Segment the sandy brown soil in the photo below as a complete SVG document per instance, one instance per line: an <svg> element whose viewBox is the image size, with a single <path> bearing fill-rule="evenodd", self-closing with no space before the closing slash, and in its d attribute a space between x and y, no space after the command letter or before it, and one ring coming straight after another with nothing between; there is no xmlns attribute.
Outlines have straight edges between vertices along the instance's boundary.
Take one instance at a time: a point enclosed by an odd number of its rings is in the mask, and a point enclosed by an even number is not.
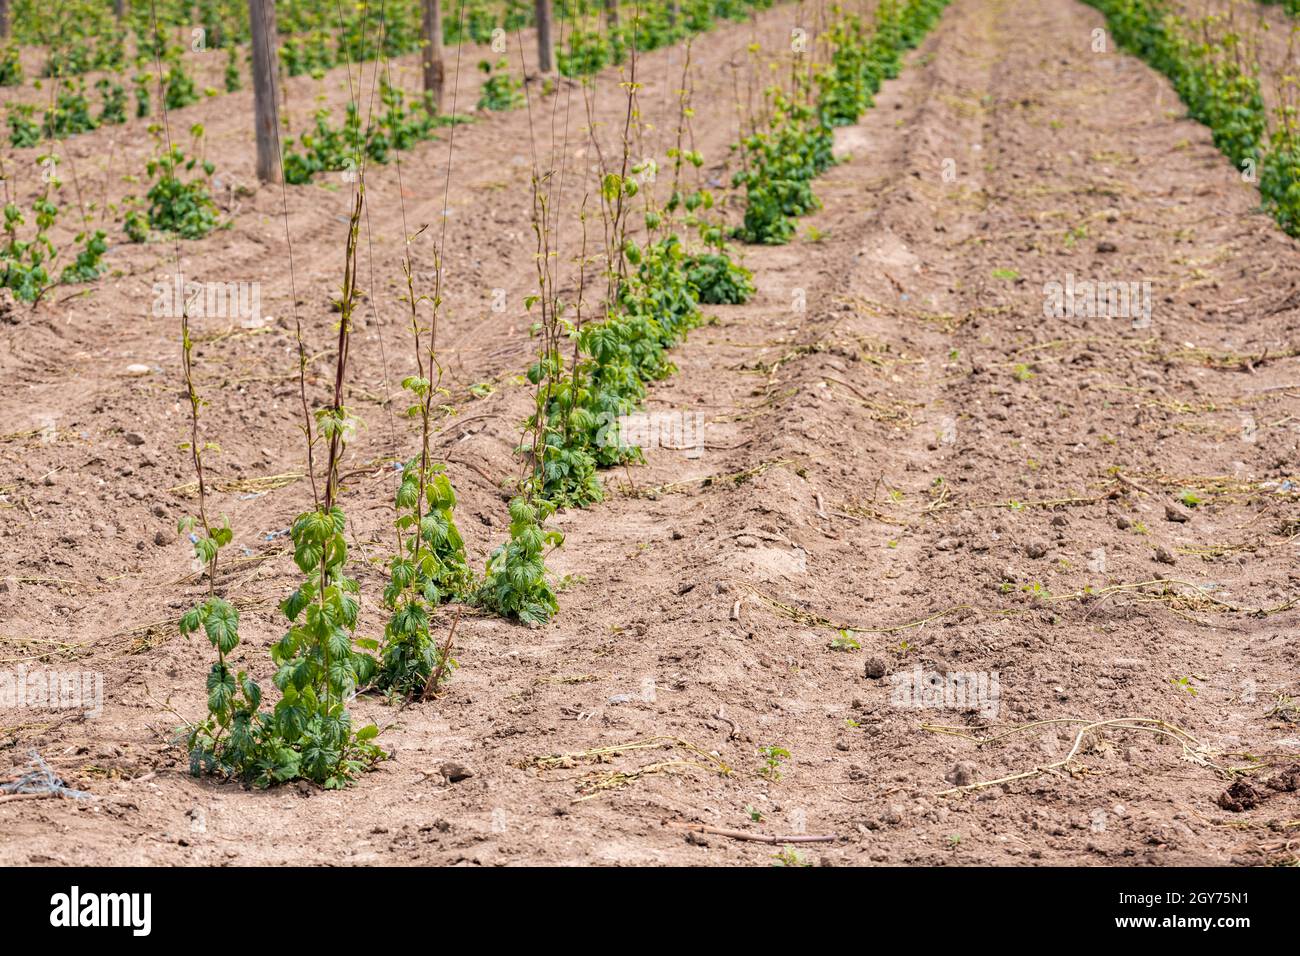
<svg viewBox="0 0 1300 956"><path fill-rule="evenodd" d="M550 563L567 581L559 617L537 631L474 615L460 622L460 669L445 699L400 711L366 697L355 712L380 724L393 757L345 793L294 786L258 792L188 775L174 728L200 715L208 646L180 639L172 622L200 590L173 524L188 508L175 326L147 317L153 275L168 269L168 245L114 248L123 276L0 326L0 415L10 436L0 446L3 665L103 671L106 710L94 721L48 711L3 714L4 759L18 771L33 747L90 799L0 803L3 863L769 864L779 848L665 827L665 818L766 834L835 834L835 841L800 848L805 860L833 864L1238 864L1294 861L1295 791L1265 785L1300 760L1296 678L1300 257L1198 124L1182 119L1169 84L1132 58L1089 52L1098 13L1074 0L957 0L860 126L839 131L843 162L815 184L825 204L788 247L745 249L760 292L747 306L723 307L674 354L681 371L652 390L650 409L707 414L707 450L698 460L655 449L647 466L607 477L610 501L557 519L568 540ZM198 360L218 475L243 561L227 564L223 586L244 608L239 662L269 685L268 647L282 628L275 606L296 579L281 533L311 497L304 481L234 484L303 470L295 423L289 286L278 187L245 198L232 230L184 247L187 269L202 278L262 281L266 328L208 322ZM449 233L449 372L458 411L437 437L460 497L459 521L477 564L503 539L512 451L529 398L515 378L530 350L521 302L532 275L526 194L528 117L523 110L457 129ZM362 632L377 633L394 479L386 458L411 453L415 435L381 403L407 369L400 305L398 169L371 177L372 305L355 348L353 402L368 424L349 453L348 508L363 591ZM315 331L317 391L325 395L330 292L337 281L345 191L308 186L287 191L300 313ZM697 43L696 137L712 164L736 134L729 70L753 37L775 49L796 16L785 8ZM1152 283L1152 320L1044 318L1044 284L1069 277ZM896 707L890 675L996 671L998 710ZM433 222L441 205L445 140L402 157L408 222ZM251 181L246 101L198 106L222 168ZM645 57L645 113L666 138L680 51ZM945 796L939 792L1064 762L1088 721L1129 720L1082 736L1069 769ZM657 741L598 761L576 756L540 768L535 758ZM1231 810L1222 769L1258 768ZM765 745L789 750L778 781L759 775ZM1131 727L1141 718L1180 727L1193 744ZM603 81L601 123L619 115L614 81ZM854 628L860 651L830 649L839 628ZM573 170L591 161L576 134L567 149ZM439 769L451 761L473 772L454 784ZM490 312L492 289L507 289L508 312ZM71 147L102 156L98 132ZM497 390L473 400L467 386L491 381Z"/></svg>

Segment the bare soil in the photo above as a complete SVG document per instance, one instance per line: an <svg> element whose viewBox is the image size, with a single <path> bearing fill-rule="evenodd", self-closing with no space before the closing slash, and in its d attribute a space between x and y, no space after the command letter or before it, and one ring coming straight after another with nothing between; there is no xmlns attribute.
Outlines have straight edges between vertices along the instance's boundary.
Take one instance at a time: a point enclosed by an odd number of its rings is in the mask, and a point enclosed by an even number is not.
<svg viewBox="0 0 1300 956"><path fill-rule="evenodd" d="M566 580L560 615L536 631L468 612L458 626L460 669L444 699L399 710L372 696L354 703L358 718L379 723L392 758L342 793L292 785L260 792L190 775L175 728L201 715L209 646L180 638L173 622L201 589L174 522L192 506L175 324L150 317L154 277L170 272L170 244L113 247L116 278L0 322L0 627L0 666L102 671L107 701L97 720L53 710L0 713L1 762L20 772L33 748L88 799L0 801L0 862L78 864L769 864L781 847L666 826L664 820L768 835L834 835L797 848L807 862L831 864L1256 864L1294 861L1300 738L1297 677L1300 391L1300 251L1258 208L1258 195L1184 113L1166 81L1132 57L1090 50L1099 14L1075 0L957 0L860 125L838 131L840 163L814 185L824 204L789 246L744 249L760 290L748 305L719 307L674 355L680 372L653 388L648 408L707 415L705 453L651 449L646 466L606 476L609 501L557 517L568 541L549 563ZM237 530L221 584L243 609L239 663L269 686L279 602L296 580L283 531L310 500L295 410L291 287L313 335L313 388L324 397L347 191L327 182L286 191L294 267L291 286L278 186L241 197L233 228L182 249L195 279L261 282L264 327L205 319L197 359L218 487L215 506ZM531 344L522 302L534 279L528 220L529 113L523 109L455 129L448 237L449 317L442 332L453 405L436 439L460 498L457 518L478 566L503 538ZM410 366L401 301L401 193L408 223L441 225L446 133L369 176L370 212L363 253L371 295L354 351L351 401L366 422L345 463L364 633L381 631L383 562L391 546L392 458L409 456L418 438L386 400ZM780 49L797 13L786 7L696 41L694 137L717 179L737 130L735 73L752 41ZM1151 282L1152 321L1044 317L1044 285L1075 279ZM590 152L580 91L566 86L532 113L539 149L559 149L570 177L562 215L575 218ZM251 96L242 93L195 106L176 121L206 123L220 175L252 183ZM897 675L996 672L998 709L898 707ZM667 148L683 53L665 49L641 60L649 156ZM142 167L148 143L100 131L70 142L84 184ZM601 139L613 143L622 108L613 74L602 78L596 107ZM788 749L777 780L760 774L766 746ZM458 97L475 99L468 50ZM415 247L417 269L432 268L427 241ZM861 649L831 649L846 628Z"/></svg>

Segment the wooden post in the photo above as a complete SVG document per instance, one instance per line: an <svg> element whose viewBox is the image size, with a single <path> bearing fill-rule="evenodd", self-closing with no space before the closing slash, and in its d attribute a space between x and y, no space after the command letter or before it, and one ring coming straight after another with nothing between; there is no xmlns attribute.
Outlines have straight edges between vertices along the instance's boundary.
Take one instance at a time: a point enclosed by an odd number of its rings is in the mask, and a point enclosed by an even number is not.
<svg viewBox="0 0 1300 956"><path fill-rule="evenodd" d="M607 26L610 31L617 30L620 22L618 0L604 0L606 16Z"/></svg>
<svg viewBox="0 0 1300 956"><path fill-rule="evenodd" d="M441 113L445 80L445 62L443 44L444 36L441 6L441 0L423 0L423 22L422 26L424 43L422 53L422 64L424 88L428 108L434 113Z"/></svg>
<svg viewBox="0 0 1300 956"><path fill-rule="evenodd" d="M113 4L114 10L114 14L117 20L121 21L124 17L126 12L125 7L126 5L125 0L114 0Z"/></svg>
<svg viewBox="0 0 1300 956"><path fill-rule="evenodd" d="M0 0L0 40L9 37L9 0Z"/></svg>
<svg viewBox="0 0 1300 956"><path fill-rule="evenodd" d="M275 19L275 0L249 0L252 56L252 71L255 101L255 127L257 151L256 168L258 179L263 182L274 183L280 180L278 113L275 90L275 84L278 71L278 38Z"/></svg>
<svg viewBox="0 0 1300 956"><path fill-rule="evenodd" d="M554 43L552 35L552 0L535 0L535 17L538 42L538 64L539 72L546 74L553 72L555 68L555 58Z"/></svg>

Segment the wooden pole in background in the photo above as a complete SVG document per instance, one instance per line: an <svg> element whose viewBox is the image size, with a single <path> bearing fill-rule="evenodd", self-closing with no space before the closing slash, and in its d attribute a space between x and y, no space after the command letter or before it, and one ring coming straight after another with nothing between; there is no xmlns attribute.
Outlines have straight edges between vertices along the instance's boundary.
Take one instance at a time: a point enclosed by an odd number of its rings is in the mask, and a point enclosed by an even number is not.
<svg viewBox="0 0 1300 956"><path fill-rule="evenodd" d="M423 0L423 22L422 26L424 43L422 51L423 80L426 99L429 109L435 113L441 113L442 109L445 80L445 62L443 44L444 35L441 5L441 0Z"/></svg>
<svg viewBox="0 0 1300 956"><path fill-rule="evenodd" d="M9 0L0 0L0 40L9 36L9 27L8 23L9 15Z"/></svg>
<svg viewBox="0 0 1300 956"><path fill-rule="evenodd" d="M273 183L280 181L280 165L277 150L279 135L275 83L278 71L278 38L276 26L274 0L249 0L252 55L252 71L255 101L256 167L258 179L263 182Z"/></svg>
<svg viewBox="0 0 1300 956"><path fill-rule="evenodd" d="M538 64L539 72L546 74L551 73L555 68L555 60L554 43L552 35L552 0L535 0L535 16L538 41Z"/></svg>

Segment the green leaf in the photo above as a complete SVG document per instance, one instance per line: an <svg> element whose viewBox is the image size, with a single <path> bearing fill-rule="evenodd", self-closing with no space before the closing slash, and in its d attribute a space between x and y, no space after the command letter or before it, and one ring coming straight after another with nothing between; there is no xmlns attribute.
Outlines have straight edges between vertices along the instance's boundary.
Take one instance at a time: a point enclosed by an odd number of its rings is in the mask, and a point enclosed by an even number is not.
<svg viewBox="0 0 1300 956"><path fill-rule="evenodd" d="M220 598L212 598L207 603L207 611L204 622L204 626L210 641L225 654L229 654L239 643L238 629L239 616L237 608Z"/></svg>

